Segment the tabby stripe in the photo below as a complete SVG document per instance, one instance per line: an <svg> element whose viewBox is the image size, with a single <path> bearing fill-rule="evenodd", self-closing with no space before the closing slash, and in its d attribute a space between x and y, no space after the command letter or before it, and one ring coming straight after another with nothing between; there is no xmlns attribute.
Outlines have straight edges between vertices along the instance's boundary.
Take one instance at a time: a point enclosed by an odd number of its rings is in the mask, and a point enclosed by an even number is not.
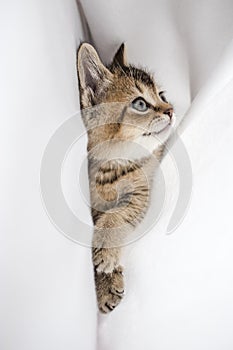
<svg viewBox="0 0 233 350"><path fill-rule="evenodd" d="M96 183L100 185L111 184L115 182L120 178L141 168L141 166L139 165L135 165L127 168L125 168L119 169L119 173L117 173L117 171L112 170L113 174L109 176L112 176L110 177L105 177L106 172L101 169L100 170L98 175L100 176L96 177ZM108 170L108 176L110 171L109 172ZM102 177L101 175L100 173L102 173Z"/></svg>

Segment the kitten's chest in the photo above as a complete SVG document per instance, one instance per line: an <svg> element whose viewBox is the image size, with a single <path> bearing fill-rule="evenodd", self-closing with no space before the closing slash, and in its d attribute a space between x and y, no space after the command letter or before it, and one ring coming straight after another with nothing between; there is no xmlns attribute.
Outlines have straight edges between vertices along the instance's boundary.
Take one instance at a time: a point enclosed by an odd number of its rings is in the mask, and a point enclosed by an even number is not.
<svg viewBox="0 0 233 350"><path fill-rule="evenodd" d="M106 162L106 164L95 161L97 162L89 162L89 169L90 191L92 208L99 211L104 211L117 208L122 209L127 206L128 210L132 205L132 209L136 205L142 208L147 207L151 190L154 167L147 164L138 164L131 162L125 164L114 162Z"/></svg>

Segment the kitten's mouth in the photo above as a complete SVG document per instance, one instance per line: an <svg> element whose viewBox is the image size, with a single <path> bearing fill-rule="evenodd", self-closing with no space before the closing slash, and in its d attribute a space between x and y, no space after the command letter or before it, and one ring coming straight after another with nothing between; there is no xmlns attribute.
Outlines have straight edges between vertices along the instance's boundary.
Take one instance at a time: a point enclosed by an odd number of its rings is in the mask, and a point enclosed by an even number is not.
<svg viewBox="0 0 233 350"><path fill-rule="evenodd" d="M159 134L164 131L170 126L171 126L171 123L169 123L164 126L161 125L159 128L159 126L155 129L157 130L153 130L149 132L143 133L142 137L143 136L151 136Z"/></svg>

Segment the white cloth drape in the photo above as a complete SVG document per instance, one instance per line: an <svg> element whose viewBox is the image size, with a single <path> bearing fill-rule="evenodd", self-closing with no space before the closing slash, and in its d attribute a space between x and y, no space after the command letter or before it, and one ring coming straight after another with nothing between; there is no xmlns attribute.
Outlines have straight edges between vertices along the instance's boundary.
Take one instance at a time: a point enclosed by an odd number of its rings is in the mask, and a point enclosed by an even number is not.
<svg viewBox="0 0 233 350"><path fill-rule="evenodd" d="M39 185L40 165L44 150L55 130L79 108L75 60L75 52L80 40L85 39L75 0L25 1L1 2L0 106L1 112L0 141L1 145L1 180L0 184L1 202L1 231L0 348L6 350L45 350L49 349L114 350L176 350L232 349L233 296L233 241L231 215L233 169L232 165L233 127L232 109L233 89L233 47L232 43L233 25L233 2L229 0L168 0L126 1L82 0L82 6L93 40L103 59L108 62L121 42L127 43L129 62L145 66L153 71L158 82L164 87L170 100L175 105L178 122L186 115L180 129L181 137L191 161L193 172L193 192L190 207L182 223L172 235L165 234L170 215L175 204L178 186L169 156L163 161L163 170L167 180L167 197L165 211L158 225L142 239L125 249L126 271L126 295L123 301L111 314L97 318L90 250L72 242L59 233L46 215L41 199ZM78 161L85 151L79 149L71 159ZM69 165L70 179L77 169ZM69 180L65 185L69 192Z"/></svg>
<svg viewBox="0 0 233 350"><path fill-rule="evenodd" d="M183 222L173 234L168 237L165 233L169 215L165 215L161 218L159 226L142 239L128 248L126 254L126 298L111 315L101 318L99 330L99 350L128 350L213 349L230 349L233 345L231 326L233 319L233 282L232 255L233 241L231 217L231 202L233 194L232 178L233 116L232 110L233 94L233 21L233 1L204 0L192 1L175 0L167 1L98 1L84 0L82 2L94 41L103 58L108 61L117 47L122 41L126 42L130 62L144 65L153 70L156 78L164 87L169 97L175 105L179 122L186 113L185 121L179 130L183 132L182 138L191 161L193 172L193 191L191 204ZM166 158L163 165L164 172L168 178L166 191L168 197L165 212L169 213L173 203L173 194L177 186L169 159Z"/></svg>
<svg viewBox="0 0 233 350"><path fill-rule="evenodd" d="M5 350L34 350L96 349L96 305L90 254L90 250L72 242L59 233L49 220L42 203L40 191L40 166L45 147L57 128L79 108L78 93L75 62L76 58L76 47L83 36L82 29L75 1L69 0L56 0L48 1L26 0L1 3L0 19L1 27L0 33L1 39L0 73L1 123L0 131L1 155L1 180L0 184L1 202L1 231L0 258L1 262L0 313L0 349Z"/></svg>

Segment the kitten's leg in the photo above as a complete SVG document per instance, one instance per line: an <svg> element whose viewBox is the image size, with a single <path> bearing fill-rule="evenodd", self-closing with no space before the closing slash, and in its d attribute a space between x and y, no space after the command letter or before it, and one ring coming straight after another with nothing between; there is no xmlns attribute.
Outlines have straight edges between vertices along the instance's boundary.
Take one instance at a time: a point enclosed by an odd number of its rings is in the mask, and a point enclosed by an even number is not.
<svg viewBox="0 0 233 350"><path fill-rule="evenodd" d="M97 229L95 229L93 240L92 256L94 268L95 278L96 291L98 307L101 312L106 313L112 311L120 302L123 296L124 291L123 268L119 264L120 255L121 247L115 247L111 248L111 244L113 241L111 235L109 237L109 231L101 230L101 232Z"/></svg>
<svg viewBox="0 0 233 350"><path fill-rule="evenodd" d="M114 214L104 213L98 222L98 226L96 225L94 230L92 255L93 263L95 270L99 272L111 273L119 264L121 249L121 245L123 241L123 237L127 234L124 230L122 223L122 217L119 221L119 214Z"/></svg>
<svg viewBox="0 0 233 350"><path fill-rule="evenodd" d="M123 270L121 266L119 266L112 271L113 272L107 274L102 272L98 273L95 269L95 278L96 290L98 306L99 310L103 313L107 313L113 310L120 302L123 297L124 293L124 286L123 273L122 275Z"/></svg>
<svg viewBox="0 0 233 350"><path fill-rule="evenodd" d="M98 223L99 227L95 226L93 241L92 256L94 268L95 276L96 290L98 306L101 312L106 313L114 309L120 302L123 297L124 291L123 269L120 265L120 258L121 250L120 243L127 232L124 231L122 224L122 216L118 214L113 216L112 214L104 213L101 217L101 219ZM115 225L111 226L113 222Z"/></svg>
<svg viewBox="0 0 233 350"><path fill-rule="evenodd" d="M115 212L111 211L102 213L98 219L95 224L93 239L93 245L92 255L94 268L99 272L111 273L115 267L119 265L120 256L121 252L121 247L124 242L125 237L134 229L134 226L128 223L128 215L126 214L126 210L121 209L117 209Z"/></svg>
<svg viewBox="0 0 233 350"><path fill-rule="evenodd" d="M123 297L124 291L124 287L123 270L122 266L119 266L119 260L120 248L93 248L93 261L95 277L96 292L97 298L98 307L101 312L106 313L112 311L120 302Z"/></svg>
<svg viewBox="0 0 233 350"><path fill-rule="evenodd" d="M101 272L109 274L110 273L119 265L120 252L120 248L99 248L95 247L92 251L92 256L94 268L98 273L102 273Z"/></svg>

